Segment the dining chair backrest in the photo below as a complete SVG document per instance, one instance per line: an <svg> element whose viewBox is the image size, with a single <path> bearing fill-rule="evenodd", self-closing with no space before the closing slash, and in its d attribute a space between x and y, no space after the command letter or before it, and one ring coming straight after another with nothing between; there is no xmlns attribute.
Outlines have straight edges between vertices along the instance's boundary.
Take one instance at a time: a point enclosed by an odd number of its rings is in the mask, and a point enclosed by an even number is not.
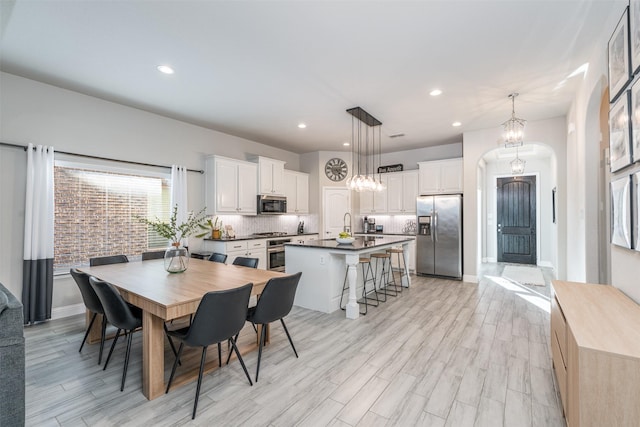
<svg viewBox="0 0 640 427"><path fill-rule="evenodd" d="M190 346L204 346L223 341L238 334L244 325L248 309L248 304L253 284L249 283L241 287L227 290L209 292L204 295L193 318L190 328L184 338L184 342Z"/></svg>
<svg viewBox="0 0 640 427"><path fill-rule="evenodd" d="M232 264L235 265L253 268L257 268L259 260L258 258L242 257L236 257L233 262Z"/></svg>
<svg viewBox="0 0 640 427"><path fill-rule="evenodd" d="M111 264L124 263L129 262L127 256L123 254L118 255L106 256L96 257L90 258L90 266L98 266Z"/></svg>
<svg viewBox="0 0 640 427"><path fill-rule="evenodd" d="M297 288L302 272L297 273L289 276L273 278L268 281L258 300L252 320L255 324L266 324L281 319L290 313L293 304Z"/></svg>
<svg viewBox="0 0 640 427"><path fill-rule="evenodd" d="M91 276L89 280L101 303L108 321L116 327L121 329L130 330L137 328L140 324L141 319L133 314L129 306L112 284L101 280Z"/></svg>
<svg viewBox="0 0 640 427"><path fill-rule="evenodd" d="M84 304L88 310L94 313L104 314L104 310L99 298L90 283L89 279L89 275L76 269L70 269L70 273L80 290Z"/></svg>
<svg viewBox="0 0 640 427"><path fill-rule="evenodd" d="M221 263L225 263L227 258L227 254L215 253L216 252L212 253L208 260L211 261Z"/></svg>
<svg viewBox="0 0 640 427"><path fill-rule="evenodd" d="M143 252L142 255L142 261L159 259L163 259L165 254L165 251L151 251L147 252Z"/></svg>

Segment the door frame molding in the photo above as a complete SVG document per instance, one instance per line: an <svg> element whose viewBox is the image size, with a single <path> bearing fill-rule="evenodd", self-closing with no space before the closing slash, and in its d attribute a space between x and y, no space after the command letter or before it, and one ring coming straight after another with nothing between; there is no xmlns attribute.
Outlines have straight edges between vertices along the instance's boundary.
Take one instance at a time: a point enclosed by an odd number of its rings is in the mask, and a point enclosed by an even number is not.
<svg viewBox="0 0 640 427"><path fill-rule="evenodd" d="M536 265L541 265L540 258L540 233L541 229L540 186L540 179L539 172L535 171L530 173L525 173L521 176L535 176L536 180L535 190L536 194ZM500 178L513 178L518 176L511 174L495 174L493 177L493 184L492 188L494 201L492 214L494 219L493 224L494 231L491 236L495 243L496 253L494 262L497 262L498 249L497 242L497 214L498 210L497 205L498 202L497 197L497 189L498 185L497 180Z"/></svg>

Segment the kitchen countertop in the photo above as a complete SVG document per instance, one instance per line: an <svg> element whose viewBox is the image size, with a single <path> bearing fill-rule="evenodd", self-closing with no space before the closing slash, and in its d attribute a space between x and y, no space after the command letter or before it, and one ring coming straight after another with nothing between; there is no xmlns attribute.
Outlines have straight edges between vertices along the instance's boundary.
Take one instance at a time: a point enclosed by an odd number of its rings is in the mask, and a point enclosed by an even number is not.
<svg viewBox="0 0 640 427"><path fill-rule="evenodd" d="M220 242L229 242L247 240L270 239L284 238L291 237L302 236L315 235L319 234L316 232L307 232L309 233L295 234L290 234L274 236L259 236L253 235L241 236L237 236L234 238L224 238L218 239L204 238L203 240L207 241Z"/></svg>
<svg viewBox="0 0 640 427"><path fill-rule="evenodd" d="M417 234L415 233L402 233L382 232L371 232L367 233L361 232L355 232L354 235L364 235L368 236L373 235L377 235L398 236L414 236Z"/></svg>
<svg viewBox="0 0 640 427"><path fill-rule="evenodd" d="M336 239L321 239L308 242L304 244L292 242L285 244L285 248L289 246L295 246L309 248L315 248L339 250L350 251L359 251L365 249L371 249L379 246L383 246L391 244L407 242L412 240L416 237L410 236L385 236L379 235L375 236L365 235L367 236L356 237L354 242L350 244L341 244L336 241Z"/></svg>

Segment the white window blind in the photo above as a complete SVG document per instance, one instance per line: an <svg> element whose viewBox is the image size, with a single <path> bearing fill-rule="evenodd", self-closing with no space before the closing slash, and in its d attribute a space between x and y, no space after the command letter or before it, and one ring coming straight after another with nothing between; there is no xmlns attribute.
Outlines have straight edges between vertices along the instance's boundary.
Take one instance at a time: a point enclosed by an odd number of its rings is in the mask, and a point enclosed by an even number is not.
<svg viewBox="0 0 640 427"><path fill-rule="evenodd" d="M170 177L146 176L131 173L113 172L80 167L58 166L54 168L55 190L55 228L54 269L58 272L66 271L73 266L87 265L91 257L122 254L135 258L143 252L151 249L166 248L168 244L167 240L148 230L147 226L137 221L136 217L158 218L168 220L170 213Z"/></svg>

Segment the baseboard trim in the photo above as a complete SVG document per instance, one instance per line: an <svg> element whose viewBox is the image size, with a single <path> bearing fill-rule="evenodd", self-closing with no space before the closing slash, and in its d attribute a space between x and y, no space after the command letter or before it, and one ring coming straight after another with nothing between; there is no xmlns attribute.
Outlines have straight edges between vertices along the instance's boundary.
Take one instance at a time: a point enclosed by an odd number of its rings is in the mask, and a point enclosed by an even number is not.
<svg viewBox="0 0 640 427"><path fill-rule="evenodd" d="M485 262L491 263L495 263L497 262L497 258L495 257L487 257Z"/></svg>
<svg viewBox="0 0 640 427"><path fill-rule="evenodd" d="M54 308L52 310L52 319L58 319L72 316L85 313L86 311L85 305L82 303L77 304L60 307Z"/></svg>
<svg viewBox="0 0 640 427"><path fill-rule="evenodd" d="M463 275L463 279L462 277L463 282L476 283L480 282L479 281L477 276L473 275Z"/></svg>
<svg viewBox="0 0 640 427"><path fill-rule="evenodd" d="M539 261L538 264L538 266L551 268L555 270L555 269L552 262L548 261Z"/></svg>

